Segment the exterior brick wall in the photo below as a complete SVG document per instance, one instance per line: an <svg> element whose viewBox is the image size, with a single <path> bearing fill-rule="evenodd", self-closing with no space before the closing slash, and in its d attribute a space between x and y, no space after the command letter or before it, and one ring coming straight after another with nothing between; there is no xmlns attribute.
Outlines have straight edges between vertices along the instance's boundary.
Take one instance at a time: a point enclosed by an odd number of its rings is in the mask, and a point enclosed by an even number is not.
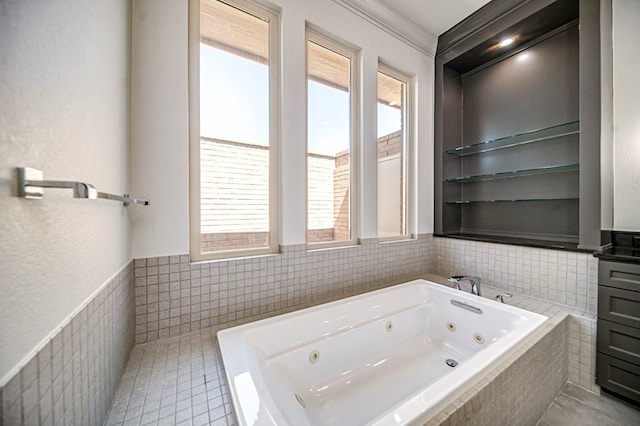
<svg viewBox="0 0 640 426"><path fill-rule="evenodd" d="M382 137L378 138L378 157L379 159L391 156L398 154L402 154L402 129L395 132Z"/></svg>
<svg viewBox="0 0 640 426"><path fill-rule="evenodd" d="M307 236L308 242L327 242L334 241L334 228L327 228L323 229L309 229L307 232Z"/></svg>
<svg viewBox="0 0 640 426"><path fill-rule="evenodd" d="M243 249L263 247L269 247L270 232L237 232L235 233L210 233L201 235L201 251L206 252L234 249Z"/></svg>
<svg viewBox="0 0 640 426"><path fill-rule="evenodd" d="M337 154L335 161L336 167L333 174L333 181L334 193L333 206L334 228L334 241L342 241L350 239L350 223L349 219L350 211L350 196L349 192L350 180L350 151L344 151Z"/></svg>
<svg viewBox="0 0 640 426"><path fill-rule="evenodd" d="M335 159L334 157L309 154L307 159L308 169L308 199L307 204L308 212L307 223L308 227L307 240L310 242L320 242L333 241L334 237L334 219L333 215L334 207L334 179Z"/></svg>
<svg viewBox="0 0 640 426"><path fill-rule="evenodd" d="M201 232L205 234L214 233L267 232L269 228L269 148L263 146L201 138Z"/></svg>
<svg viewBox="0 0 640 426"><path fill-rule="evenodd" d="M204 252L269 246L269 201L268 197L269 181L269 148L264 146L202 138L201 143L201 249ZM309 193L308 208L308 227L307 239L310 243L350 240L350 195L349 191L350 171L350 151L339 152L336 157L308 154L308 189ZM398 131L378 139L378 159L402 153L402 132Z"/></svg>

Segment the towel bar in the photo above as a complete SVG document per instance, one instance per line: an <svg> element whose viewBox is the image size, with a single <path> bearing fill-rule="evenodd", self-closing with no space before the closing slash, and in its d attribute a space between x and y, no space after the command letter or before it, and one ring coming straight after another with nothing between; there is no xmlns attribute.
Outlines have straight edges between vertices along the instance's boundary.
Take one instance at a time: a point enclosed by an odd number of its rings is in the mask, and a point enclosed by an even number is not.
<svg viewBox="0 0 640 426"><path fill-rule="evenodd" d="M130 198L128 194L118 195L111 194L98 191L93 185L87 183L75 181L63 181L43 180L43 171L28 167L17 167L18 183L18 196L30 199L42 199L44 194L43 188L68 188L73 190L74 198L95 199L100 198L121 201L126 206L130 204L134 204L149 205L149 199Z"/></svg>

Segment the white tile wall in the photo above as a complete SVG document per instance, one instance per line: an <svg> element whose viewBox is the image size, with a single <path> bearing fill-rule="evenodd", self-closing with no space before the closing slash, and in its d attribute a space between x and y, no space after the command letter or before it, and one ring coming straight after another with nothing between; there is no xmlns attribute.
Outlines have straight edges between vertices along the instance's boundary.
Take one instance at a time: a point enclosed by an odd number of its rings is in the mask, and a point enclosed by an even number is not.
<svg viewBox="0 0 640 426"><path fill-rule="evenodd" d="M445 276L457 274L467 274L481 277L483 282L492 286L579 309L591 313L597 312L597 260L592 254L535 248L435 237L433 241L435 246L434 252L436 256L434 273Z"/></svg>
<svg viewBox="0 0 640 426"><path fill-rule="evenodd" d="M7 426L40 424L45 425L92 424L102 424L110 407L112 399L134 343L133 262L131 262L105 284L97 294L77 311L54 334L17 372L0 390L0 423Z"/></svg>
<svg viewBox="0 0 640 426"><path fill-rule="evenodd" d="M569 332L569 381L586 389L596 393L600 392L599 386L595 384L596 364L596 351L597 337L596 333L597 319L595 315L570 315Z"/></svg>
<svg viewBox="0 0 640 426"><path fill-rule="evenodd" d="M307 251L304 245L282 247L279 255L191 264L187 255L141 259L135 260L136 290L136 342L140 343L217 325L242 323L278 313L282 313L367 291L423 276L429 272L444 276L466 274L480 276L484 285L566 306L572 313L569 378L574 383L595 392L600 390L595 384L595 314L597 307L597 259L590 254L443 238L421 235L416 240L379 244L376 239L365 240L355 247L314 251Z"/></svg>
<svg viewBox="0 0 640 426"><path fill-rule="evenodd" d="M305 245L285 246L281 248L281 254L230 260L203 262L191 264L187 255L140 259L135 259L136 343L142 343L199 329L240 320L249 321L265 314L283 310L291 310L348 296L416 278L427 272L431 266L427 260L432 258L432 236L422 235L415 239L381 244L375 239L361 240L360 244L352 247L307 251Z"/></svg>
<svg viewBox="0 0 640 426"><path fill-rule="evenodd" d="M599 387L595 383L596 330L598 261L592 254L516 246L434 237L436 259L433 272L439 275L448 276L456 274L475 275L481 277L483 283L505 291L529 296L545 301L566 306L571 313L569 331L569 381L593 392L599 393Z"/></svg>

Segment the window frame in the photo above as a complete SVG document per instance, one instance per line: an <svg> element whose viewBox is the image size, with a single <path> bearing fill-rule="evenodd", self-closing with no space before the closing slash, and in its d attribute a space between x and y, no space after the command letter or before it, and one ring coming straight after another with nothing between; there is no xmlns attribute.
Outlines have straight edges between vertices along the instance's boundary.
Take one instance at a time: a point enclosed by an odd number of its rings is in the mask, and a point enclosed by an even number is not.
<svg viewBox="0 0 640 426"><path fill-rule="evenodd" d="M358 177L360 158L360 91L359 73L360 65L360 50L338 41L307 24L305 31L305 217L304 224L305 242L307 250L315 250L329 248L344 247L357 245L359 240L358 203L359 196ZM309 184L309 142L308 138L309 108L309 86L308 82L309 54L308 46L310 42L314 43L349 59L350 63L349 89L350 95L350 154L349 163L350 167L349 210L349 218L350 240L320 242L308 242L309 224L309 196L308 192Z"/></svg>
<svg viewBox="0 0 640 426"><path fill-rule="evenodd" d="M262 248L234 249L203 253L201 249L201 222L200 145L201 136L200 131L200 0L189 0L188 59L189 117L189 235L190 257L192 261L199 261L232 258L279 253L279 185L280 97L280 79L281 73L280 56L280 17L278 13L261 5L245 0L215 0L261 19L269 22L269 225L269 246Z"/></svg>
<svg viewBox="0 0 640 426"><path fill-rule="evenodd" d="M415 204L414 183L414 168L415 154L413 102L415 96L414 91L413 77L406 74L379 60L376 76L377 83L378 73L384 74L403 83L404 87L403 117L402 142L405 155L401 156L403 160L401 166L404 173L404 189L403 200L406 206L404 211L405 231L403 235L384 237L378 237L378 242L388 242L408 240L413 238L414 222L414 213L413 209ZM376 144L376 168L378 166L377 143ZM376 197L378 192L378 181L376 178ZM376 222L376 233L379 233L379 224ZM378 98L376 94L376 103Z"/></svg>

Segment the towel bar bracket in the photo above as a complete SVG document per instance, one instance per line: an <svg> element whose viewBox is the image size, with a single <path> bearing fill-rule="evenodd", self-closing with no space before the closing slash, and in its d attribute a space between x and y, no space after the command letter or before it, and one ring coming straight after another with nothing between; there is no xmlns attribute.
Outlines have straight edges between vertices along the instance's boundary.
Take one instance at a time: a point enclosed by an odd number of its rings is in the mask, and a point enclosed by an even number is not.
<svg viewBox="0 0 640 426"><path fill-rule="evenodd" d="M29 184L26 182L37 181L43 181L43 172L40 170L28 167L17 167L18 183L18 196L29 199L42 199L44 194L43 187L34 185L36 184Z"/></svg>

